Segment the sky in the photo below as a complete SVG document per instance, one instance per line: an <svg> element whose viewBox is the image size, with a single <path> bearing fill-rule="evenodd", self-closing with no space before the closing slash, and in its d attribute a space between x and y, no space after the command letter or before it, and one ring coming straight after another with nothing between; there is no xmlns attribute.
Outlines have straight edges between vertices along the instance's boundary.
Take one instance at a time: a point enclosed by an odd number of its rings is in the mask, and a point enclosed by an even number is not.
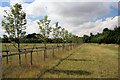
<svg viewBox="0 0 120 80"><path fill-rule="evenodd" d="M1 21L4 19L3 16L4 14L5 16L4 10L10 10L10 6L11 8L14 4L18 3L22 4L23 11L26 12L27 16L26 15L27 20L26 29L27 34L36 33L40 33L40 30L37 28L39 27L37 23L38 20L43 19L46 14L51 21L51 22L50 26L54 27L55 23L58 21L60 26L63 28L64 28L73 34L74 34L81 37L84 35L88 35L91 33L95 34L97 33L101 33L104 28L114 29L114 27L119 25L118 22L118 2L119 0L82 0L60 0L62 1L54 0L0 0L0 37L2 37L2 35L6 34L4 29L1 25Z"/></svg>

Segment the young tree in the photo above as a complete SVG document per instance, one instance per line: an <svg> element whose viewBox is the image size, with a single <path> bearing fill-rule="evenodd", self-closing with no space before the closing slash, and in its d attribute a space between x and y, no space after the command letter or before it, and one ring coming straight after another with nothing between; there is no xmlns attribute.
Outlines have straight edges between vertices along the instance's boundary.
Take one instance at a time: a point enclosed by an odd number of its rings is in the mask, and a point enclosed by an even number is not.
<svg viewBox="0 0 120 80"><path fill-rule="evenodd" d="M59 41L60 37L59 39L60 35L60 30L61 26L58 26L58 22L57 21L54 29L53 27L53 35L54 39L57 44L58 50L58 54L59 52L59 48L58 43L59 45Z"/></svg>
<svg viewBox="0 0 120 80"><path fill-rule="evenodd" d="M68 37L71 48L72 50L72 35L71 31L68 35Z"/></svg>
<svg viewBox="0 0 120 80"><path fill-rule="evenodd" d="M63 49L64 51L64 47L65 39L65 28L62 28L61 31L61 35L63 42Z"/></svg>
<svg viewBox="0 0 120 80"><path fill-rule="evenodd" d="M57 47L58 46L60 35L61 32L60 31L61 26L58 26L58 22L57 21L54 29L53 27L53 36L55 40L55 42L57 43Z"/></svg>
<svg viewBox="0 0 120 80"><path fill-rule="evenodd" d="M51 21L51 20L46 19L49 17L45 16L44 19L39 20L37 23L39 26L40 31L42 35L44 38L43 38L45 49L45 56L46 54L46 46L47 38L48 38L52 28L49 26ZM47 57L47 56L46 55L46 57Z"/></svg>
<svg viewBox="0 0 120 80"><path fill-rule="evenodd" d="M67 30L65 30L65 42L68 43L68 39L69 35Z"/></svg>
<svg viewBox="0 0 120 80"><path fill-rule="evenodd" d="M24 26L27 22L26 17L26 13L22 11L22 7L21 4L16 3L13 7L9 8L11 9L11 12L9 13L5 10L4 10L6 14L5 16L4 14L4 20L2 20L2 25L6 31L5 31L9 36L10 38L11 36L10 40L13 44L15 48L16 47L20 53L21 51L20 44L22 40L22 39L24 36L26 32L24 31L26 28L26 26ZM19 62L21 65L21 58L19 53ZM11 38L18 39L16 41L12 41L13 39ZM16 45L17 42L17 47Z"/></svg>

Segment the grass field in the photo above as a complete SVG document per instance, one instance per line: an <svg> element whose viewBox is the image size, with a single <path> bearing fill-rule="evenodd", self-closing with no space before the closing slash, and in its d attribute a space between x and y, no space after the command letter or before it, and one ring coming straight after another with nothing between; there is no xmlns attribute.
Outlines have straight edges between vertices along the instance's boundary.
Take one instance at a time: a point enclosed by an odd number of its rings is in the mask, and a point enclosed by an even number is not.
<svg viewBox="0 0 120 80"><path fill-rule="evenodd" d="M6 58L3 58L2 67L3 78L36 78L38 74L41 74L43 72L49 67L53 65L61 58L67 55L71 52L73 51L68 51L68 47L67 49L66 47L64 53L62 48L59 48L59 53L57 48L56 50L55 48L55 56L53 59L52 54L52 50L47 50L47 57L45 62L44 63L43 54L44 52L43 51L36 53L38 52L34 52L33 55L33 64L31 67L30 62L30 56L29 52L27 55L27 59L25 59L25 55L23 53L21 56L22 64L20 67L18 59L18 55L14 56L10 56L9 59L9 61L7 65L6 62ZM29 48L33 47L33 45L35 44L27 44L28 46L26 47ZM42 44L36 44L36 46L41 47L45 45ZM51 47L51 46L55 45L54 46L57 44L47 44L47 46ZM9 47L9 49L13 49L13 47ZM2 44L3 46L6 44ZM26 45L26 44L22 44L22 45ZM75 50L74 48L73 52ZM6 47L1 47L4 48ZM5 54L7 53L2 53ZM9 54L11 54L10 52Z"/></svg>
<svg viewBox="0 0 120 80"><path fill-rule="evenodd" d="M40 77L47 78L117 78L118 76L118 46L116 45L106 45L90 44L85 44L83 45L76 51L70 54L68 57L61 59L60 60L54 67L53 65L53 68L47 70L47 72Z"/></svg>
<svg viewBox="0 0 120 80"><path fill-rule="evenodd" d="M83 44L78 47L72 50L67 50L63 52L61 48L58 54L57 50L55 50L55 58L52 58L51 54L52 52L50 49L48 52L48 57L45 63L43 60L43 56L42 53L44 52L39 52L39 54L34 54L33 59L33 64L34 65L30 66L30 57L31 56L27 55L27 59L26 61L24 56L22 56L22 64L23 65L19 66L18 61L18 59L12 58L13 59L9 60L9 64L6 64L4 60L3 61L3 68L2 66L3 77L10 78L48 78L117 78L118 76L118 45L104 44L98 45L100 44Z"/></svg>

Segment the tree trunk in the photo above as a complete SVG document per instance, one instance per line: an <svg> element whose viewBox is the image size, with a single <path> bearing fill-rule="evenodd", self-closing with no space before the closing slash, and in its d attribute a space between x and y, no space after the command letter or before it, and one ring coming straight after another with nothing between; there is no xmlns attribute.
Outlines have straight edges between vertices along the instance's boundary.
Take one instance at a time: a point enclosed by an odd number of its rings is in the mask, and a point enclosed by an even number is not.
<svg viewBox="0 0 120 80"><path fill-rule="evenodd" d="M58 53L59 53L59 47L57 42Z"/></svg>
<svg viewBox="0 0 120 80"><path fill-rule="evenodd" d="M21 53L20 48L20 43L18 39L18 46L19 58L19 63L21 66L21 58L20 51Z"/></svg>
<svg viewBox="0 0 120 80"><path fill-rule="evenodd" d="M45 49L45 58L47 58L47 53L46 48L47 50L46 46L46 42L44 43Z"/></svg>
<svg viewBox="0 0 120 80"><path fill-rule="evenodd" d="M63 44L63 54L64 52L64 42Z"/></svg>

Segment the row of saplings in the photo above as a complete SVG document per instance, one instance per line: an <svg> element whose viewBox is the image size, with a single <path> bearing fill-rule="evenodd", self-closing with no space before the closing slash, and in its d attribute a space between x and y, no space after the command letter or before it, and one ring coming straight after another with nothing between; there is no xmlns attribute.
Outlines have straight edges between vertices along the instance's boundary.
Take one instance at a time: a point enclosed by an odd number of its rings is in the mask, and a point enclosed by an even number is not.
<svg viewBox="0 0 120 80"><path fill-rule="evenodd" d="M8 35L8 36L12 38L9 38L9 39L13 45L18 51L20 54L21 50L20 43L21 43L26 33L25 28L26 30L26 26L25 26L27 23L26 17L26 13L22 11L22 7L20 3L19 5L18 3L14 5L12 5L14 6L10 8L11 12L10 10L8 14L8 11L4 10L6 14L7 15L3 15L4 17L4 19L2 21L2 26L4 27L5 31ZM50 27L50 22L52 21L47 19L49 18L46 16L45 15L44 19L39 20L37 23L39 25L39 29L41 34L43 37L42 37L38 35L35 36L41 39L42 38L44 42L45 52L46 54L46 40L49 36L52 31L53 38L57 39L58 38L62 38L64 40L63 43L65 40L69 40L68 39L72 41L76 38L78 38L74 35L71 34L73 33L67 33L69 32L60 26L59 25L57 21L54 28ZM21 64L21 57L19 53L19 64ZM13 40L13 39L17 39L17 42ZM56 43L59 43L57 40Z"/></svg>

